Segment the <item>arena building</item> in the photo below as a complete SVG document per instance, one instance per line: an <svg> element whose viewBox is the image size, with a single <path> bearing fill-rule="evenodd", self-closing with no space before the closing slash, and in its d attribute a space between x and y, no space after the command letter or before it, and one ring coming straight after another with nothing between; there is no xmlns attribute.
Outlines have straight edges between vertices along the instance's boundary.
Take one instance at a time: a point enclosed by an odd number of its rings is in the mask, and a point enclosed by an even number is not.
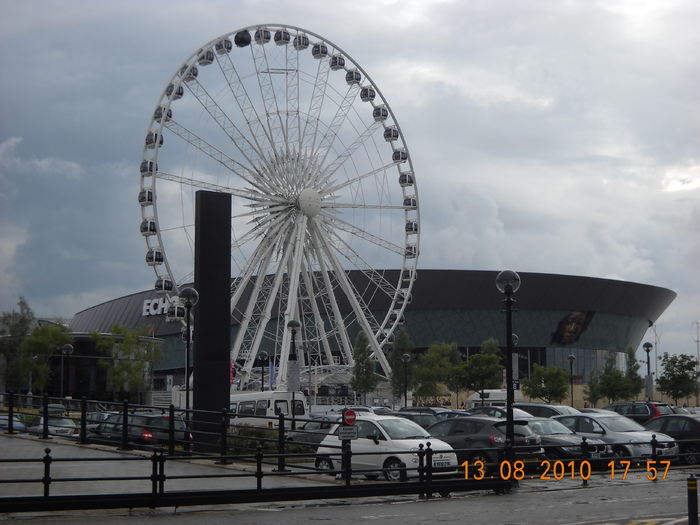
<svg viewBox="0 0 700 525"><path fill-rule="evenodd" d="M522 284L514 297L513 331L518 337L518 378L527 377L534 364L569 368L568 356L575 355L574 376L576 383L585 383L604 363L609 348L620 351L620 368L624 366L625 349L638 349L647 331L677 296L675 292L659 287L615 280L551 274L520 273ZM494 284L498 272L459 270L420 270L412 292L412 298L404 313L404 326L417 352L423 351L435 342L456 343L464 360L478 349L486 339L495 338L505 347L505 316L502 302L504 298ZM166 322L168 300L154 291L144 291L95 306L75 314L70 328L77 337L92 332L108 333L115 323L136 330L151 326L150 335L163 341L164 358L154 365L154 390L167 391L174 385L184 385L184 364L185 348L181 323ZM68 391L75 397L89 394L75 380ZM386 314L386 304L369 304L379 319ZM80 367L80 344L71 360L71 366ZM239 324L232 318L232 340Z"/></svg>

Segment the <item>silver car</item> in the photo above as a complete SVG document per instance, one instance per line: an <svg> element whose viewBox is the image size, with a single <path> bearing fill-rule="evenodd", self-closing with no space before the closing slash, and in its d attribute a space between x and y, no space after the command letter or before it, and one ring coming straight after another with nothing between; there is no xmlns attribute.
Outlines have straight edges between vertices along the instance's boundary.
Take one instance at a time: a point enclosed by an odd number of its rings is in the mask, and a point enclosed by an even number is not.
<svg viewBox="0 0 700 525"><path fill-rule="evenodd" d="M50 415L48 419L48 434L58 436L75 438L79 437L79 429L72 419L61 416L52 416ZM27 426L27 432L34 435L43 435L44 425L44 416L38 416Z"/></svg>
<svg viewBox="0 0 700 525"><path fill-rule="evenodd" d="M663 459L675 460L679 453L678 445L673 438L664 434L649 431L639 424L624 416L616 414L590 413L556 416L555 419L578 434L590 438L597 438L610 445L614 457L630 457L635 459L648 458L652 457L652 448L651 444L652 436L656 435L657 445L657 456Z"/></svg>

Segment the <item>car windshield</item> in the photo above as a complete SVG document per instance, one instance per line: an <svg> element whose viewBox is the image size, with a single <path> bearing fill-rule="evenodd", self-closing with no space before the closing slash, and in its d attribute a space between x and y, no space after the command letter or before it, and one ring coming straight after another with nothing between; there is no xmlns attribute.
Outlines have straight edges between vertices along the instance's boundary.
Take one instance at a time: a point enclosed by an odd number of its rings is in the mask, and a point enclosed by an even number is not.
<svg viewBox="0 0 700 525"><path fill-rule="evenodd" d="M573 434L573 432L568 428L556 420L537 420L539 421L529 422L528 425L535 433L542 435Z"/></svg>
<svg viewBox="0 0 700 525"><path fill-rule="evenodd" d="M385 431L391 439L430 438L430 434L424 430L421 426L414 422L403 418L398 418L394 419L386 419L378 420L377 422Z"/></svg>
<svg viewBox="0 0 700 525"><path fill-rule="evenodd" d="M66 427L70 427L74 426L74 422L72 420L65 418L57 418L49 417L48 420L48 424L51 426L55 426L59 427L61 426Z"/></svg>
<svg viewBox="0 0 700 525"><path fill-rule="evenodd" d="M624 416L613 416L609 417L598 418L598 422L610 431L619 432L633 432L642 430L642 431L646 430L644 427L632 420Z"/></svg>

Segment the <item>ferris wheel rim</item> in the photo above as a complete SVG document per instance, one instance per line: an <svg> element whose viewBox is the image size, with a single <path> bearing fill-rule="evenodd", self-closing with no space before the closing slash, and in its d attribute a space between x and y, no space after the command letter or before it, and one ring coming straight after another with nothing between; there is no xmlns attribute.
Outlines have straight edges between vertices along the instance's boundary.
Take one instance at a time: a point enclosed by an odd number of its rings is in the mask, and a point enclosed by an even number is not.
<svg viewBox="0 0 700 525"><path fill-rule="evenodd" d="M171 293L164 291L169 298L176 296L178 290L182 285L192 282L195 276L191 273L178 278L170 266L166 252L167 248L161 234L160 221L157 203L158 160L161 147L157 142L162 139L168 121L166 116L156 120L156 113L160 108L166 115L177 99L168 94L169 89L178 89L185 84L184 76L188 74L196 64L203 50L211 49L219 42L235 37L242 33L264 30L295 31L297 36L303 35L315 38L320 42L331 46L336 53L352 64L352 69L359 72L363 80L363 86L370 86L390 117L390 121L406 154L408 173L414 174L412 160L410 156L401 129L391 108L376 84L361 66L341 48L316 33L295 26L279 24L259 24L242 28L213 39L191 54L181 67L177 69L162 92L150 121L148 133L155 134L156 147L150 148L145 143L142 155L142 167L141 192L150 188L153 193L153 206L142 206L142 234L144 222L153 220L155 231L153 235L145 235L148 253L161 251L162 264L153 265L158 280L170 278L173 289ZM420 232L416 230L413 245L416 253L409 254L404 252L400 272L409 271L410 275L403 287L399 282L389 310L383 320L376 325L371 334L373 344L375 338L383 334L386 338L377 346L380 352L399 323L389 320L392 313L403 314L415 279L416 265L419 254L419 244ZM321 206L316 206L314 202L319 192L313 192L305 186L298 194L302 202L299 206L302 216L313 217L324 212ZM419 218L418 196L415 178L413 176L412 185L413 208L411 212L417 225ZM148 162L154 162L154 172L150 179L150 185L144 184L143 165ZM218 187L213 190L232 192L233 188ZM343 224L347 234L352 231L352 224ZM403 209L405 222L408 216L405 206L396 206ZM334 218L336 224L341 224L339 218ZM406 295L400 298L399 291ZM265 41L261 46L271 44ZM412 260L412 264L407 264L408 259ZM265 275L255 276L264 279ZM359 229L354 233L359 236Z"/></svg>

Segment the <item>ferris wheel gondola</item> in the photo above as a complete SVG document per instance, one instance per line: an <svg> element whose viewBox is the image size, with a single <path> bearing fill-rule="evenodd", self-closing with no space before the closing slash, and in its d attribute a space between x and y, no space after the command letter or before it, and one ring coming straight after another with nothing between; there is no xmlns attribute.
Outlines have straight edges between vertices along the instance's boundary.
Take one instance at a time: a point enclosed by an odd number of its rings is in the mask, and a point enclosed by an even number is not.
<svg viewBox="0 0 700 525"><path fill-rule="evenodd" d="M231 311L235 326L231 353L241 390L251 385L256 355L263 350L271 357L278 386L283 386L292 344L286 325L291 318L301 322L296 342L301 363L318 362L353 365L353 334L367 333L372 355L385 375L391 371L385 354L410 298L419 255L420 227L418 192L409 151L397 119L374 81L347 53L323 37L298 27L279 25L250 26L213 39L193 52L168 80L150 118L140 165L141 232L147 244L146 260L156 273L155 289L174 301L181 289L194 280L194 193L199 190L228 193L232 199L232 266Z"/></svg>

